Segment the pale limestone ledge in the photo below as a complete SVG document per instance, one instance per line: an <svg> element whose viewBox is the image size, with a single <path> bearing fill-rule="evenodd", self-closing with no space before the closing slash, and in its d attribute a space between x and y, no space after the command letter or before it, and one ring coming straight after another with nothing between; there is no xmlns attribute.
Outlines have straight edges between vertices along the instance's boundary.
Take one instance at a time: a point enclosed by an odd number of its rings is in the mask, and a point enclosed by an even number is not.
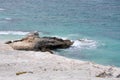
<svg viewBox="0 0 120 80"><path fill-rule="evenodd" d="M50 54L47 52L43 53L43 52L23 51L16 51L9 47L9 46L2 43L0 43L0 80L120 80L120 78L113 78L117 76L116 75L120 74L120 69L115 67L99 65L100 64L95 64L90 62L82 61L78 60L70 59L60 56L52 54ZM100 73L104 72L104 71L108 72L113 73L113 77L109 78L102 78L94 77ZM21 73L19 72L23 72L24 73L20 75L16 75L16 73Z"/></svg>

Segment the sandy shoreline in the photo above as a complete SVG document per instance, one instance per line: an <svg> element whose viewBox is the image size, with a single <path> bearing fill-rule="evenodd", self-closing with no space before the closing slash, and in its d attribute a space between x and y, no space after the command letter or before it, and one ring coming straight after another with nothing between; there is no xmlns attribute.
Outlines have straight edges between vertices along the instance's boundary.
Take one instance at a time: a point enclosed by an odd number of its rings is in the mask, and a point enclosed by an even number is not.
<svg viewBox="0 0 120 80"><path fill-rule="evenodd" d="M120 74L120 68L113 67L109 66L105 66L97 64L92 63L90 62L82 61L78 60L70 59L60 56L52 54L50 54L47 52L42 52L24 51L16 51L12 49L12 48L5 44L1 43L0 44L0 80L120 80L120 78L116 78L116 76ZM111 76L109 77L103 78L95 77L97 76L101 73L105 72L104 71L108 73L112 73L112 78Z"/></svg>

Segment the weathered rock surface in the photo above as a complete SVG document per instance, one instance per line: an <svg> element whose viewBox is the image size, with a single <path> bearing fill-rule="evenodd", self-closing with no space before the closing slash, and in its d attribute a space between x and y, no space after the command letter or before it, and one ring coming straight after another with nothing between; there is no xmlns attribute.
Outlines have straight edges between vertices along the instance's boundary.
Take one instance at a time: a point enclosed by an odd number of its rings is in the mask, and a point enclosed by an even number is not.
<svg viewBox="0 0 120 80"><path fill-rule="evenodd" d="M16 40L12 42L13 41L9 41L5 43L8 44L14 49L17 50L27 50L40 51L44 51L42 52L47 51L48 51L56 49L68 48L69 47L74 43L69 40L64 40L59 38L53 37L39 37L39 33L37 32L32 32L34 33L29 33L26 37L20 40Z"/></svg>
<svg viewBox="0 0 120 80"><path fill-rule="evenodd" d="M112 77L112 73L103 72L96 76L97 77L102 77L100 78L110 77L108 78Z"/></svg>

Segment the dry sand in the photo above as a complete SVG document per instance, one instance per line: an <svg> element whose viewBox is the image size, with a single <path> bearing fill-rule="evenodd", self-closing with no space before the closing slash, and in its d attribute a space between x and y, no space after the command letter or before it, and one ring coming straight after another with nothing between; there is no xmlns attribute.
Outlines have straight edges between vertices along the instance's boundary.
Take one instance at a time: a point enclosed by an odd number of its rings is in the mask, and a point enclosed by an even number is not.
<svg viewBox="0 0 120 80"><path fill-rule="evenodd" d="M119 73L120 75L120 68L113 67L109 66L105 66L97 64L92 63L90 62L82 61L78 60L70 59L60 56L53 54L48 53L50 52L42 52L24 51L18 51L14 50L10 47L9 46L2 43L0 43L0 80L120 80L120 78L115 78ZM111 77L101 78L95 76L103 72L105 72L104 71L108 73L112 73L113 76Z"/></svg>

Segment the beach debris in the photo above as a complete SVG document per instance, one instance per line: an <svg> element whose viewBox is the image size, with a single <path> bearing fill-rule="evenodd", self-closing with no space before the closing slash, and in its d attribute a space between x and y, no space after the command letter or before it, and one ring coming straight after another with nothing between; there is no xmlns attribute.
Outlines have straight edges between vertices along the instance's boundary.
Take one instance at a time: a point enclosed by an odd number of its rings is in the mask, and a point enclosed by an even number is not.
<svg viewBox="0 0 120 80"><path fill-rule="evenodd" d="M116 78L120 78L120 74L116 76Z"/></svg>
<svg viewBox="0 0 120 80"><path fill-rule="evenodd" d="M20 75L24 74L29 73L33 74L33 72L29 71L30 72L24 71L20 72L17 72L16 75Z"/></svg>
<svg viewBox="0 0 120 80"><path fill-rule="evenodd" d="M113 76L112 73L108 73L104 71L104 72L101 73L95 76L98 77L104 78L107 77L112 77Z"/></svg>
<svg viewBox="0 0 120 80"><path fill-rule="evenodd" d="M28 72L17 72L16 75L26 74Z"/></svg>
<svg viewBox="0 0 120 80"><path fill-rule="evenodd" d="M39 33L36 31L34 32L32 32L28 34L27 35L26 37L19 40L5 42L7 43L5 44L9 44L13 49L18 50L25 50L29 51L27 50L34 51L40 51L44 52L49 51L47 52L54 53L50 50L59 49L61 49L68 48L74 43L69 40L64 40L60 38L54 37L39 37Z"/></svg>

